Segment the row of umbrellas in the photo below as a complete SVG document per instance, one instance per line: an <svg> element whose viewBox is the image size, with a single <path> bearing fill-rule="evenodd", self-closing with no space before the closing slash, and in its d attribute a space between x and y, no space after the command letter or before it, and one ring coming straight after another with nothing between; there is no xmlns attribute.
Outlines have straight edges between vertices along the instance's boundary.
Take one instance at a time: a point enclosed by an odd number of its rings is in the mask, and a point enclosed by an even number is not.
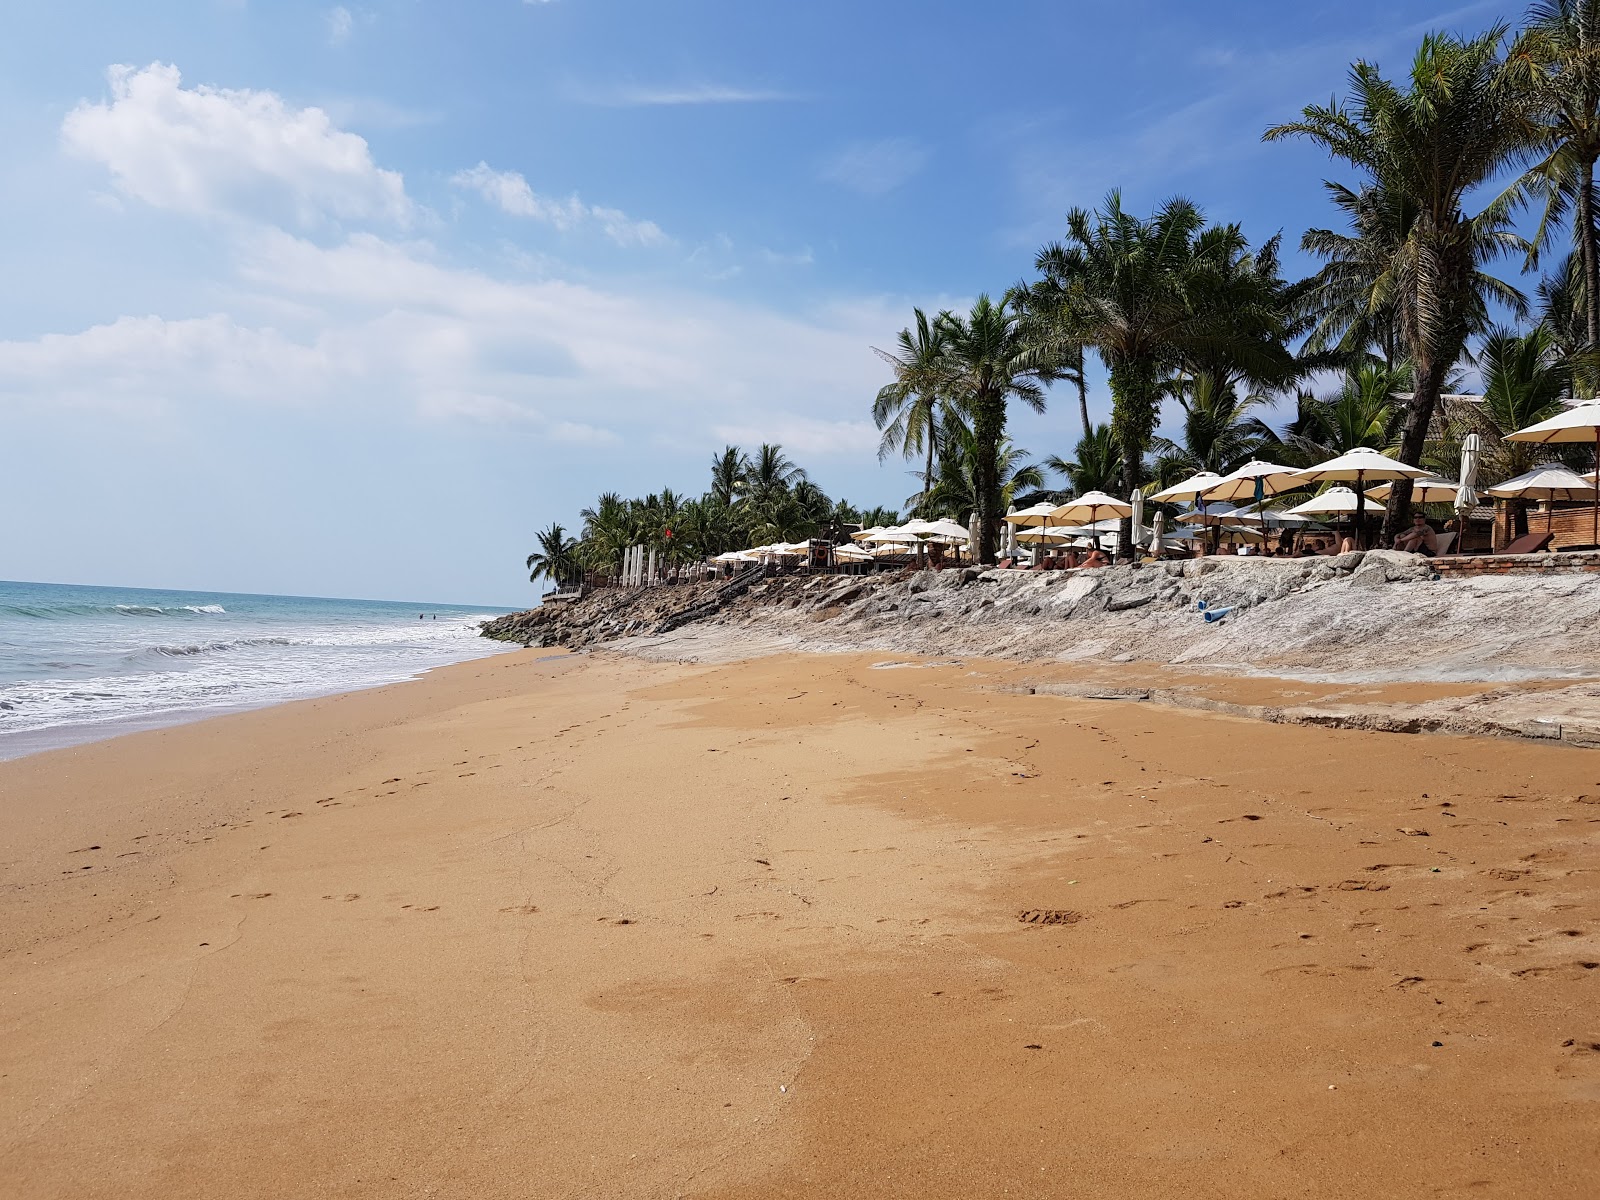
<svg viewBox="0 0 1600 1200"><path fill-rule="evenodd" d="M1477 434L1468 434L1462 449L1459 482L1442 479L1365 446L1302 470L1255 459L1227 475L1203 471L1150 497L1155 502L1192 502L1198 509L1178 521L1249 533L1249 526L1289 525L1317 515L1356 513L1360 530L1366 513L1380 510L1395 481L1411 479L1413 498L1425 503L1450 502L1461 512L1477 503L1475 484L1481 444ZM1600 545L1600 400L1591 400L1507 436L1507 440L1544 444L1594 443L1598 470L1584 477L1558 465L1546 464L1485 490L1490 496L1536 500L1594 500L1594 542ZM1103 491L1092 491L1059 505L1047 502L1006 514L1008 551L1014 553L1016 541L1044 543L1073 540L1118 529L1121 517L1131 518L1136 539L1144 538L1142 493L1124 501ZM976 513L967 528L946 518L864 530L852 536L860 544L833 548L840 561L864 561L875 553L905 553L921 542L955 544L976 541ZM1307 485L1354 482L1355 487L1334 487L1292 509L1267 512L1263 507L1266 498ZM758 561L769 555L808 553L809 543L776 544L716 556L715 562ZM1158 511L1149 534L1154 543L1184 534L1165 534L1163 513ZM1208 504L1232 501L1232 507L1208 512ZM1367 491L1367 481L1381 484ZM1253 512L1240 501L1254 503Z"/></svg>

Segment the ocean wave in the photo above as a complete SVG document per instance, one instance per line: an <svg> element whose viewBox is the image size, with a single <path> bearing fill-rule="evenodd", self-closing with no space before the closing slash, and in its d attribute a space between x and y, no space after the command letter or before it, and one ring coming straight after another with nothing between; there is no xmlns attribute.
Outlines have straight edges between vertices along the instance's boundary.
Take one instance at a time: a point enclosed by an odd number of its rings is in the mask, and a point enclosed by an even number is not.
<svg viewBox="0 0 1600 1200"><path fill-rule="evenodd" d="M0 615L47 620L59 620L77 617L113 616L134 617L148 617L200 615L205 616L226 614L226 608L217 604L187 605L168 607L153 605L129 604L101 605L85 604L37 605L0 605Z"/></svg>
<svg viewBox="0 0 1600 1200"><path fill-rule="evenodd" d="M140 654L150 654L162 657L183 657L260 646L288 646L296 644L292 639L280 637L262 637L172 646L154 646L126 657L133 658Z"/></svg>

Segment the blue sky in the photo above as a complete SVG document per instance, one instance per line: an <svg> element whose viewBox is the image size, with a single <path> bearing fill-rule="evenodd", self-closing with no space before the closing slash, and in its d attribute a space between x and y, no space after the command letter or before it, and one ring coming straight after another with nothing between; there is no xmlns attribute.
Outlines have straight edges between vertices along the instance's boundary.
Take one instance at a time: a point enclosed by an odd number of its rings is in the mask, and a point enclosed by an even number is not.
<svg viewBox="0 0 1600 1200"><path fill-rule="evenodd" d="M1507 4L1070 2L762 4L729 0L385 0L337 5L276 0L142 0L141 4L57 2L13 11L0 52L0 256L9 286L0 293L0 469L10 518L0 530L0 578L514 604L532 595L520 568L538 526L567 523L600 491L703 490L710 455L725 442L781 441L829 492L862 504L899 503L914 487L901 462L878 464L868 405L885 374L869 347L890 344L912 308L956 306L1022 278L1071 205L1093 206L1115 185L1139 211L1178 191L1259 239L1330 222L1319 180L1338 171L1310 146L1260 144L1260 130L1340 91L1349 62L1363 55L1398 73L1427 29L1479 30L1520 10ZM1074 396L1061 390L1045 417L1017 416L1012 431L1035 455L1068 451L1076 435ZM1103 415L1110 399L1098 381L1091 405Z"/></svg>

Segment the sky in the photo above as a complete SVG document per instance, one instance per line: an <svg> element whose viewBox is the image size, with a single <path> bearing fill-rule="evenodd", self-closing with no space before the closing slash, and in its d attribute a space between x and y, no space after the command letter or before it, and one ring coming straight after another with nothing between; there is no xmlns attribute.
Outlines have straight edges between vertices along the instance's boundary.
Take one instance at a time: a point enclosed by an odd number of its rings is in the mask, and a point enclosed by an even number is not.
<svg viewBox="0 0 1600 1200"><path fill-rule="evenodd" d="M916 487L904 461L878 462L870 400L889 376L871 347L888 347L913 310L962 306L1023 279L1072 206L1094 207L1115 186L1135 212L1181 193L1258 241L1283 231L1291 276L1314 269L1294 248L1305 228L1336 223L1320 181L1350 175L1309 144L1261 144L1260 131L1342 91L1350 62L1363 57L1399 74L1427 30L1473 32L1519 15L1519 4L1374 1L1023 0L983 6L943 0L815 0L801 6L727 0L391 0L336 5L281 0L61 0L11 11L0 58L0 256L7 284L0 296L0 579L517 605L535 596L522 565L539 527L566 524L601 491L702 493L715 450L778 441L830 495L897 507ZM1015 415L1011 432L1036 457L1069 453L1078 435L1075 392L1060 387L1044 416ZM1110 402L1102 377L1093 380L1091 411L1103 420Z"/></svg>

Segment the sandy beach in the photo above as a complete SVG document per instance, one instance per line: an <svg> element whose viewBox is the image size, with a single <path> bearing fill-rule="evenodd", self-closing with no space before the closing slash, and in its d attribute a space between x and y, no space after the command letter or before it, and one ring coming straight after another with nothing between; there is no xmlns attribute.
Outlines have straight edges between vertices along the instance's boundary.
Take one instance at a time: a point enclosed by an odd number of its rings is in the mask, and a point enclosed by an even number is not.
<svg viewBox="0 0 1600 1200"><path fill-rule="evenodd" d="M1600 815L1600 757L1562 744L1288 726L1023 688L1042 669L1011 663L796 654L705 666L530 650L448 667L410 683L211 720L0 763L0 1195L30 1200L149 1197L1394 1196L1590 1197L1600 1190L1600 894L1591 845Z"/></svg>

